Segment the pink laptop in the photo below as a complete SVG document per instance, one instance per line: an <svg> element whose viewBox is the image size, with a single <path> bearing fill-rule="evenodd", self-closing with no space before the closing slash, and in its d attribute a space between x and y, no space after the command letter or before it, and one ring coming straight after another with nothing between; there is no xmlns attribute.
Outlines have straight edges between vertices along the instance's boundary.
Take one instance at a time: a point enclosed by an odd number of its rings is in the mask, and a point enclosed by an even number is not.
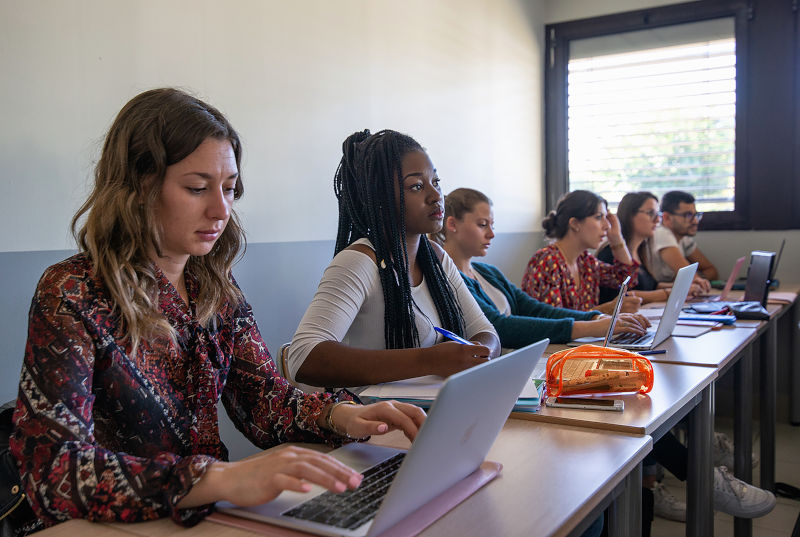
<svg viewBox="0 0 800 537"><path fill-rule="evenodd" d="M689 302L695 302L699 300L706 302L727 301L728 295L732 288L739 274L741 268L745 261L746 257L739 257L736 261L722 291L721 295L699 295Z"/></svg>
<svg viewBox="0 0 800 537"><path fill-rule="evenodd" d="M731 273L724 287L722 292L716 300L722 301L726 301L731 290L737 278L741 268L746 258L745 256L738 258L734 265ZM713 297L711 300L715 300Z"/></svg>

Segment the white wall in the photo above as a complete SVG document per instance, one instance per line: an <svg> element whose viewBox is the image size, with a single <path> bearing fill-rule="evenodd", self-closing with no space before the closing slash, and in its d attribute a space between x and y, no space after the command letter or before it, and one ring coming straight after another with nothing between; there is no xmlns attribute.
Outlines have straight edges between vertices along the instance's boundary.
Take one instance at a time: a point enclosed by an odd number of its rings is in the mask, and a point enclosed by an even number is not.
<svg viewBox="0 0 800 537"><path fill-rule="evenodd" d="M121 106L139 91L160 86L183 86L220 108L240 132L245 146L243 173L247 193L239 206L251 242L307 241L334 238L337 214L332 182L343 139L354 130L392 128L410 133L427 148L442 178L445 191L460 186L480 187L494 199L504 232L537 230L542 210L542 24L538 19L539 4L518 0L416 0L397 2L387 0L219 1L207 0L39 0L28 2L0 0L0 105L4 126L0 134L0 156L6 193L0 200L0 211L13 229L0 235L0 252L74 248L67 230L69 220L85 196L105 132Z"/></svg>

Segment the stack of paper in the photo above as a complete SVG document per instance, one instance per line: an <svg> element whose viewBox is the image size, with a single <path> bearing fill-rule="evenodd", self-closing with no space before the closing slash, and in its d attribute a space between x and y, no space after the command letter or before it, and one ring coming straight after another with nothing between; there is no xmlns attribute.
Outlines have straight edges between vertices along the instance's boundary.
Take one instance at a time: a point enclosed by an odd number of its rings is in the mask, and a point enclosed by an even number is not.
<svg viewBox="0 0 800 537"><path fill-rule="evenodd" d="M410 379L374 385L367 388L358 395L365 402L391 399L414 404L423 407L429 407L435 399L444 381L443 377L433 376L424 376ZM524 387L513 410L524 412L534 412L539 408L544 383L543 379L532 379Z"/></svg>

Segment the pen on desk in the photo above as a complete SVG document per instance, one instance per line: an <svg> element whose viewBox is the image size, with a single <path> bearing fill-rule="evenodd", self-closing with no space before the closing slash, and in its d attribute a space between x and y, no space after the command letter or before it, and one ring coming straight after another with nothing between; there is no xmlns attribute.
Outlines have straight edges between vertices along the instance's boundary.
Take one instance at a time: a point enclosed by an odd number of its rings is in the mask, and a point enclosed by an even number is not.
<svg viewBox="0 0 800 537"><path fill-rule="evenodd" d="M639 353L637 354L643 355L647 355L664 354L667 352L666 349L657 349L653 350L649 350L639 351Z"/></svg>
<svg viewBox="0 0 800 537"><path fill-rule="evenodd" d="M438 327L434 326L434 330L438 332L447 338L460 343L468 345L474 345L471 342L445 329Z"/></svg>

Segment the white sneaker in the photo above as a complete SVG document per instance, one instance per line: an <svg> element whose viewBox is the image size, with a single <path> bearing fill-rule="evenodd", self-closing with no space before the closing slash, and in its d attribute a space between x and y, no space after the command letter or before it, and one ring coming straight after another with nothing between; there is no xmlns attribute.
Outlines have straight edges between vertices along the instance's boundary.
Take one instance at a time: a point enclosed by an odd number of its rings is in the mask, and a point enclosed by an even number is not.
<svg viewBox="0 0 800 537"><path fill-rule="evenodd" d="M662 518L675 521L682 522L686 522L686 503L680 501L668 490L666 486L657 481L653 489L654 499L654 514Z"/></svg>
<svg viewBox="0 0 800 537"><path fill-rule="evenodd" d="M730 468L734 468L734 443L728 436L720 432L714 432L713 445L713 462L715 466L723 466ZM758 457L753 451L752 456L752 467L758 466L759 461Z"/></svg>
<svg viewBox="0 0 800 537"><path fill-rule="evenodd" d="M746 483L734 477L725 466L714 467L714 509L741 518L755 518L763 516L770 512L776 505L776 498L771 492L761 489Z"/></svg>

